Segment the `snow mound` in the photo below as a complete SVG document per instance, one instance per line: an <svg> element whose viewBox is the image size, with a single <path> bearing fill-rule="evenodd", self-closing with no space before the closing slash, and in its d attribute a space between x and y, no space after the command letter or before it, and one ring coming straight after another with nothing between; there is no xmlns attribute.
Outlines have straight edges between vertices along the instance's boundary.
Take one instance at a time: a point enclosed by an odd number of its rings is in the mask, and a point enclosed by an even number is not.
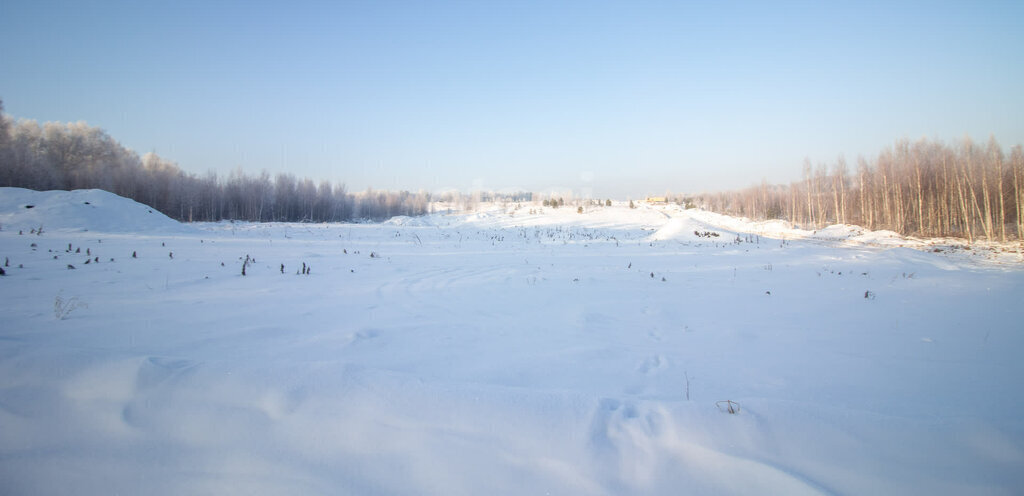
<svg viewBox="0 0 1024 496"><path fill-rule="evenodd" d="M860 226L844 224L836 224L812 232L807 238L824 241L849 242L856 244L862 244L882 246L903 246L909 244L918 244L895 232L887 230L872 231Z"/></svg>
<svg viewBox="0 0 1024 496"><path fill-rule="evenodd" d="M0 227L4 230L19 230L28 231L42 227L45 231L82 231L119 232L180 231L184 228L182 224L145 205L109 192L97 189L64 191L37 191L19 188L0 188Z"/></svg>
<svg viewBox="0 0 1024 496"><path fill-rule="evenodd" d="M917 246L921 248L925 247L926 245L917 241L913 241L895 232L887 230L869 231L865 231L861 234L850 239L857 242L871 245L882 246L899 246L910 245Z"/></svg>
<svg viewBox="0 0 1024 496"><path fill-rule="evenodd" d="M427 227L431 225L431 223L426 216L419 217L401 216L395 216L383 222L382 225L394 226L417 227Z"/></svg>
<svg viewBox="0 0 1024 496"><path fill-rule="evenodd" d="M684 211L680 216L671 218L649 237L650 241L678 240L683 241L712 240L722 240L734 237L736 233L695 217Z"/></svg>
<svg viewBox="0 0 1024 496"><path fill-rule="evenodd" d="M843 224L835 224L814 232L811 237L816 239L831 240L845 240L861 236L865 233L865 229L859 226Z"/></svg>

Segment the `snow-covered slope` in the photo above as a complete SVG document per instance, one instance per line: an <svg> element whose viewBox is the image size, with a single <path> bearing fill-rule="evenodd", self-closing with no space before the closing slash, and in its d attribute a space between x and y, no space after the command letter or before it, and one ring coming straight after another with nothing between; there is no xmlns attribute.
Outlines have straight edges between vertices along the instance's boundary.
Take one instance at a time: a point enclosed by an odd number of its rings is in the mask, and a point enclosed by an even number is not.
<svg viewBox="0 0 1024 496"><path fill-rule="evenodd" d="M8 260L0 289L0 494L47 494L1016 494L1024 484L1023 361L1024 269L1007 254L998 265L981 256L932 251L857 241L873 234L845 226L814 232L666 207L543 208L523 204L372 224L200 224L185 230L154 215L138 234L42 215L43 235L0 229L0 258ZM57 217L82 201L41 211ZM97 206L98 220L118 214Z"/></svg>
<svg viewBox="0 0 1024 496"><path fill-rule="evenodd" d="M46 191L37 191L18 188L0 188L0 228L7 230L22 230L27 232L42 227L45 232L49 230L74 230L123 233L180 230L183 226L178 222L147 206L102 190Z"/></svg>

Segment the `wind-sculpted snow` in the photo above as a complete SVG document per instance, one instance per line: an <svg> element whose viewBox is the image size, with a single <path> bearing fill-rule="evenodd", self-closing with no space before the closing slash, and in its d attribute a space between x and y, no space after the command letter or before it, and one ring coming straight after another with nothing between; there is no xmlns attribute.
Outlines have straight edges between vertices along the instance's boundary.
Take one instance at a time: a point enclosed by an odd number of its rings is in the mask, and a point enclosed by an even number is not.
<svg viewBox="0 0 1024 496"><path fill-rule="evenodd" d="M992 259L969 250L932 252L935 245L904 239L894 246L857 241L874 233L847 226L812 232L668 207L547 208L510 204L376 224L203 224L165 229L155 222L138 233L45 229L42 235L2 226L0 262L8 261L0 281L0 492L14 494L900 494L1015 494L1024 485L1024 433L1018 415L1024 403L1022 268L1009 252ZM56 300L83 303L58 313ZM36 218L49 227L60 219Z"/></svg>

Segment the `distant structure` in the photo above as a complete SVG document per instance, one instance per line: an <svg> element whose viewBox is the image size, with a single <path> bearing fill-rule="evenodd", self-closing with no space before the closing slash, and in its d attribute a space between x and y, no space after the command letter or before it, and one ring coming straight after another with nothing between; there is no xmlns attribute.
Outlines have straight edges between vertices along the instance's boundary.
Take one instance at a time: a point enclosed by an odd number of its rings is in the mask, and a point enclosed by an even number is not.
<svg viewBox="0 0 1024 496"><path fill-rule="evenodd" d="M667 198L665 197L650 197L650 196L645 199L646 203L651 204L667 204Z"/></svg>

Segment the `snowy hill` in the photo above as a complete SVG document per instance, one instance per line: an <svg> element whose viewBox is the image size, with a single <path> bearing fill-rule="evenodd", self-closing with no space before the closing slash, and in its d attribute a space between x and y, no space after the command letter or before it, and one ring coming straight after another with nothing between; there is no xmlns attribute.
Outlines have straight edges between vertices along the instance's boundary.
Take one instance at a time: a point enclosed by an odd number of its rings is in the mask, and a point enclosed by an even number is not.
<svg viewBox="0 0 1024 496"><path fill-rule="evenodd" d="M781 222L762 223L669 206L546 208L526 204L484 205L472 212L441 213L374 224L178 224L138 204L102 192L0 191L0 254L6 274L0 281L0 492L14 494L569 494L1016 494L1024 484L1024 431L1018 415L1024 403L1023 267L1011 252L945 249L955 243L912 240L846 225L808 232Z"/></svg>
<svg viewBox="0 0 1024 496"><path fill-rule="evenodd" d="M41 227L45 230L73 230L126 233L131 232L174 231L183 228L180 223L147 206L102 190L46 191L36 191L18 188L0 188L0 226L5 230L18 230L29 231Z"/></svg>

